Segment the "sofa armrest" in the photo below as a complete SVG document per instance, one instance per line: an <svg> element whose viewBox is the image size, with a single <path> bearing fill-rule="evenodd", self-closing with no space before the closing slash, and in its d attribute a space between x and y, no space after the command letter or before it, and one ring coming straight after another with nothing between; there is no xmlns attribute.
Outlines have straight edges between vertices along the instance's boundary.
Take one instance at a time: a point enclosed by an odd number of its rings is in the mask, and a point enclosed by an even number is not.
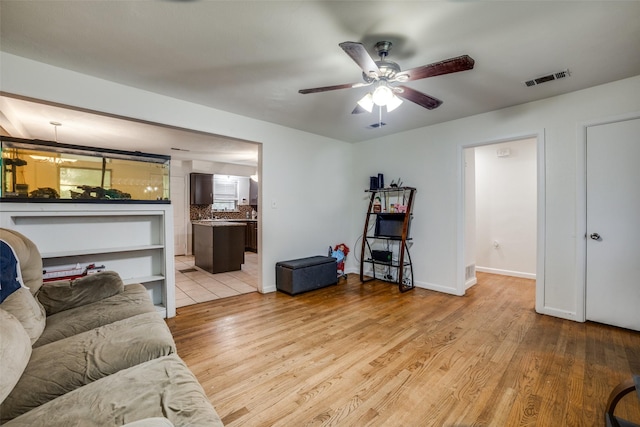
<svg viewBox="0 0 640 427"><path fill-rule="evenodd" d="M96 302L108 297L118 294L124 290L124 285L118 273L111 271L104 271L72 280L63 280L48 282L41 287L36 296L46 311L47 315L51 315L62 311Z"/></svg>

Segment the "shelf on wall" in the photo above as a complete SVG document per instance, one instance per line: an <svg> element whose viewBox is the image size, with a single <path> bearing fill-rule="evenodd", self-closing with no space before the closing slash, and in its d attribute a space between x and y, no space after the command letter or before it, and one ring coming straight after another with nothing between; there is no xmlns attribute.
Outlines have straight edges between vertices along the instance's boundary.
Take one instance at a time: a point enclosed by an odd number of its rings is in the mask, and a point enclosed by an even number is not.
<svg viewBox="0 0 640 427"><path fill-rule="evenodd" d="M122 280L125 285L136 284L140 283L140 284L164 280L166 276L160 275L151 275L153 276L136 277L125 279Z"/></svg>
<svg viewBox="0 0 640 427"><path fill-rule="evenodd" d="M91 255L101 254L116 253L133 252L150 250L163 249L164 245L157 244L159 245L145 245L121 247L105 248L99 248L92 250L73 250L54 252L45 252L41 253L42 258L58 258Z"/></svg>
<svg viewBox="0 0 640 427"><path fill-rule="evenodd" d="M412 206L416 189L412 187L389 187L391 188L372 189L364 190L370 194L368 209L365 218L360 260L360 282L365 282L377 279L398 284L400 292L405 292L414 288L412 262L407 242L413 240L408 237L412 215ZM380 243L386 246L386 250L397 261L379 261L374 259L373 252ZM375 218L375 230L371 236L370 219ZM383 267L386 271L381 277L376 271L376 267ZM391 212L387 211L396 209L394 201L402 203L397 205L403 212ZM365 280L365 264L371 265L371 276L368 271ZM381 213L376 210L383 210Z"/></svg>

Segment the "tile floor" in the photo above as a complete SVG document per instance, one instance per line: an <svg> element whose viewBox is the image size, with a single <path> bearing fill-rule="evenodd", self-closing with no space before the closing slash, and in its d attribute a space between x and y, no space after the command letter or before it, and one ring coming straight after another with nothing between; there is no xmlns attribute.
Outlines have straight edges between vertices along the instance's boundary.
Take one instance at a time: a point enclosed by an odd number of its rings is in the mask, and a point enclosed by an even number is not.
<svg viewBox="0 0 640 427"><path fill-rule="evenodd" d="M181 307L198 303L257 291L258 277L258 255L251 252L245 252L245 261L241 270L227 273L211 274L194 266L194 256L175 256L176 307Z"/></svg>

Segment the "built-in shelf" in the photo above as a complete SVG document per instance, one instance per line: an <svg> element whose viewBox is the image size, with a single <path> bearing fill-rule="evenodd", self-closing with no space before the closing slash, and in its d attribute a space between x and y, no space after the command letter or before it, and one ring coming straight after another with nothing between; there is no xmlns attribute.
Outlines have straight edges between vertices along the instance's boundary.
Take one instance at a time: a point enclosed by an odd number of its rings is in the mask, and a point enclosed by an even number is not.
<svg viewBox="0 0 640 427"><path fill-rule="evenodd" d="M50 252L42 252L41 254L42 258L56 258L69 257L82 256L96 254L118 253L142 251L158 249L163 249L165 245L141 245L139 246L126 246L107 248L103 248L97 249L93 252L85 250L74 250Z"/></svg>
<svg viewBox="0 0 640 427"><path fill-rule="evenodd" d="M0 226L20 232L34 242L41 252L44 269L60 269L77 264L84 266L95 263L118 273L126 285L140 283L145 286L157 310L165 317L175 317L175 286L172 205L116 205L53 203L42 204L24 203L3 203L0 209Z"/></svg>
<svg viewBox="0 0 640 427"><path fill-rule="evenodd" d="M134 284L138 283L142 284L159 281L165 280L165 277L161 275L152 275L154 276L136 277L127 279L123 279L123 283L126 285Z"/></svg>

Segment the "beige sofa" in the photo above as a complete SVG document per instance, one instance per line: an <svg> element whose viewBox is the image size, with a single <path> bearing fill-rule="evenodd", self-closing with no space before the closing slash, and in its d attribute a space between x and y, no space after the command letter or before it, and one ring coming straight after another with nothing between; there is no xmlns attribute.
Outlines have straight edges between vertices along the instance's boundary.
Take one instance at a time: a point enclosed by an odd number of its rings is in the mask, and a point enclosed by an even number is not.
<svg viewBox="0 0 640 427"><path fill-rule="evenodd" d="M29 239L13 230L0 229L3 252L3 300L0 305L0 425L9 426L223 426L221 421L196 379L176 353L173 339L167 326L152 304L143 285L124 285L115 272L102 272L71 281L42 282L42 259L36 247ZM16 280L13 292L4 272L10 263L4 257L7 253L18 261L24 287L19 286L20 280Z"/></svg>

